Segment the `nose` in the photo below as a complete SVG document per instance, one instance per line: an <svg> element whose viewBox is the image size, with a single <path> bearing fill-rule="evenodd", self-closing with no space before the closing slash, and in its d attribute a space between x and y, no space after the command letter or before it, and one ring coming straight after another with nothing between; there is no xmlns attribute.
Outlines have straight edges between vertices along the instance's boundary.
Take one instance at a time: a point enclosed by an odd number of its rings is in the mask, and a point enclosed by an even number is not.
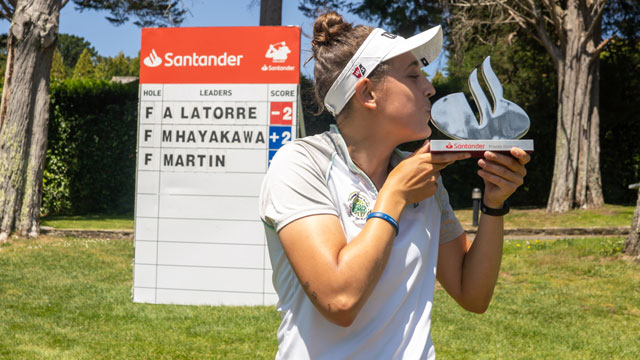
<svg viewBox="0 0 640 360"><path fill-rule="evenodd" d="M424 78L426 83L424 93L427 98L429 98L435 95L436 93L435 87L433 85L425 76Z"/></svg>

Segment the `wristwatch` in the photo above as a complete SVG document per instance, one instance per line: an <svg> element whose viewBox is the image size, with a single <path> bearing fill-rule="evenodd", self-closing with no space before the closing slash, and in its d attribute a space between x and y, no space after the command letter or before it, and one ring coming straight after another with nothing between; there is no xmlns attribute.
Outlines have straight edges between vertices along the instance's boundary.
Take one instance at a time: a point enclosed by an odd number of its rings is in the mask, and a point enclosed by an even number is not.
<svg viewBox="0 0 640 360"><path fill-rule="evenodd" d="M507 202L505 201L502 208L500 209L491 208L487 207L484 203L484 201L481 202L481 206L480 208L483 214L486 214L492 216L503 216L509 213L510 208Z"/></svg>

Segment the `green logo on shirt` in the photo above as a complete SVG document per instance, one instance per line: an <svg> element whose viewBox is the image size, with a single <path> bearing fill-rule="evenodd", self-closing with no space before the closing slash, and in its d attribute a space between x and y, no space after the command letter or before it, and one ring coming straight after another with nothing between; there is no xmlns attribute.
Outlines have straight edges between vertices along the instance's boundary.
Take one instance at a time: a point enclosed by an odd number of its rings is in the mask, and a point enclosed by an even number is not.
<svg viewBox="0 0 640 360"><path fill-rule="evenodd" d="M370 211L370 202L364 195L357 191L355 191L349 195L349 201L348 199L349 209L350 215L358 219L362 220L366 218Z"/></svg>

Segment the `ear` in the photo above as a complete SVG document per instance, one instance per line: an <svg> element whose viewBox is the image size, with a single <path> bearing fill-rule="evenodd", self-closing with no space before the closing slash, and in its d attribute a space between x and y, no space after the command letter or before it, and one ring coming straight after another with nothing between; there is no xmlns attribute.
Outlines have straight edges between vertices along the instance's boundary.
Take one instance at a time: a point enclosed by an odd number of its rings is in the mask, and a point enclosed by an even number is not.
<svg viewBox="0 0 640 360"><path fill-rule="evenodd" d="M354 97L359 104L368 109L373 110L377 108L376 99L376 95L373 89L373 85L370 79L366 78L362 78L356 83Z"/></svg>

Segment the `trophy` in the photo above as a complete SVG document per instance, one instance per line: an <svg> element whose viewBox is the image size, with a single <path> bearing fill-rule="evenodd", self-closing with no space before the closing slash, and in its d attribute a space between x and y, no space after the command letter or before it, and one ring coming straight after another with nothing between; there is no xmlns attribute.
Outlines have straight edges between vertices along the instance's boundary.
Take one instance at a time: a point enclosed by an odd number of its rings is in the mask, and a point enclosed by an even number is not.
<svg viewBox="0 0 640 360"><path fill-rule="evenodd" d="M533 140L520 140L527 132L530 126L530 121L528 116L522 108L516 104L503 98L503 89L490 64L490 57L486 57L482 64L482 72L483 78L489 89L493 100L493 108L488 100L478 81L477 69L473 70L468 79L469 87L480 114L480 122L476 118L463 93L456 93L445 96L434 103L431 110L432 121L435 127L453 140L431 140L431 151L435 153L440 152L469 152L475 157L482 157L484 151L507 152L513 147L517 147L529 153L533 152Z"/></svg>

